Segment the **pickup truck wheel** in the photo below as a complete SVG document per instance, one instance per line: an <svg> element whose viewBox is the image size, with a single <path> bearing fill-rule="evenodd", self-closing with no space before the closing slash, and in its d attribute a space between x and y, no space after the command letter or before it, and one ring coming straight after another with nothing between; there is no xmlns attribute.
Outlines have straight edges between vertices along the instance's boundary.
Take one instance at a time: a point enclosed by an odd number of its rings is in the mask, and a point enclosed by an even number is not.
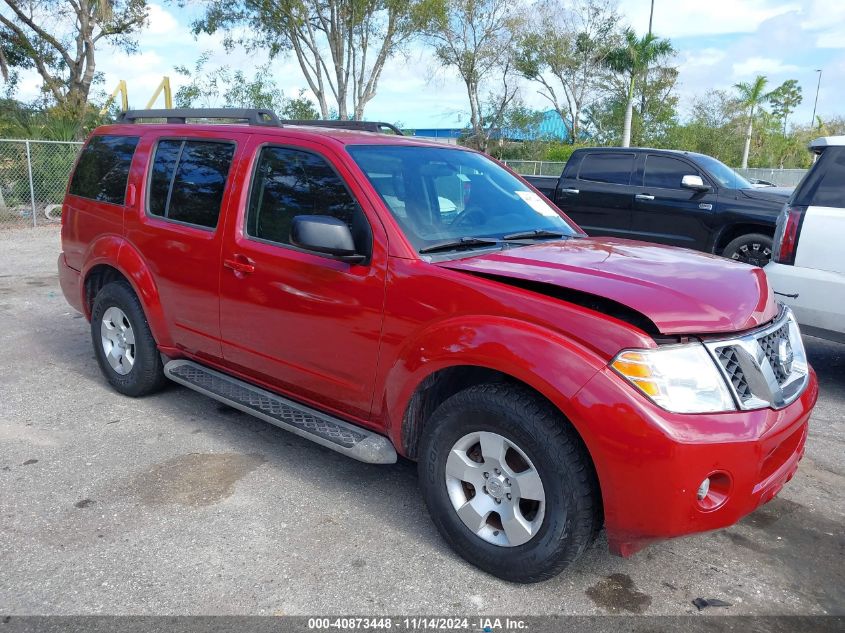
<svg viewBox="0 0 845 633"><path fill-rule="evenodd" d="M772 254L773 240L769 235L751 233L738 237L727 244L722 254L724 257L756 266L762 267L769 263Z"/></svg>
<svg viewBox="0 0 845 633"><path fill-rule="evenodd" d="M129 285L124 282L113 282L104 286L96 295L92 310L91 333L94 350L100 368L110 384L120 393L135 397L150 394L163 388L167 381L163 372L162 361L139 300Z"/></svg>
<svg viewBox="0 0 845 633"><path fill-rule="evenodd" d="M434 413L424 429L420 447L419 474L423 495L431 516L442 536L465 560L502 579L523 583L543 581L556 575L582 554L600 527L601 515L599 491L594 471L583 444L559 412L524 387L499 383L474 386L449 398Z"/></svg>

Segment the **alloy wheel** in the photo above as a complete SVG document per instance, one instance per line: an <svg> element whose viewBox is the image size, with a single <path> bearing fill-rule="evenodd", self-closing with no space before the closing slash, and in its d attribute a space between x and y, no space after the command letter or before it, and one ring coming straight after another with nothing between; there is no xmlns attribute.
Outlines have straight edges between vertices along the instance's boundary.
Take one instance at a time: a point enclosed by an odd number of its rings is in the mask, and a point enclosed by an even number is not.
<svg viewBox="0 0 845 633"><path fill-rule="evenodd" d="M449 497L455 511L466 527L485 541L498 546L513 547L527 543L536 535L542 524L545 511L545 492L539 473L523 450L506 437L492 432L473 432L459 439L450 450L445 467L445 481Z"/></svg>

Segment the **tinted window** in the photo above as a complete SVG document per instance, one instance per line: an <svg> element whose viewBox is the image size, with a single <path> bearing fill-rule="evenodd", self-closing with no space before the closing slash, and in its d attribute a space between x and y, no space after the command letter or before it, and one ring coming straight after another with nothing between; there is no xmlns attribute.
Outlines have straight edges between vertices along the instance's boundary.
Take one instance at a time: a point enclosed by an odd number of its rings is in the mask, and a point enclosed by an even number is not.
<svg viewBox="0 0 845 633"><path fill-rule="evenodd" d="M139 137L119 136L93 136L82 152L73 176L69 190L71 194L95 200L116 204L124 204L130 165Z"/></svg>
<svg viewBox="0 0 845 633"><path fill-rule="evenodd" d="M261 151L250 195L247 219L247 235L289 245L292 220L297 215L326 215L340 219L350 227L357 247L362 250L369 235L369 229L362 212L340 178L323 158L309 152L277 147L265 147Z"/></svg>
<svg viewBox="0 0 845 633"><path fill-rule="evenodd" d="M845 148L832 147L823 151L815 166L811 170L799 186L794 204L799 205L845 208Z"/></svg>
<svg viewBox="0 0 845 633"><path fill-rule="evenodd" d="M234 151L234 144L228 143L197 141L163 140L157 144L151 172L148 199L149 213L177 221L212 228L217 226L226 181Z"/></svg>
<svg viewBox="0 0 845 633"><path fill-rule="evenodd" d="M670 157L653 155L649 155L646 160L644 176L644 187L668 188L679 189L684 175L700 175L697 170L683 161Z"/></svg>
<svg viewBox="0 0 845 633"><path fill-rule="evenodd" d="M634 154L611 153L586 154L581 164L578 179L615 184L629 185L635 158Z"/></svg>

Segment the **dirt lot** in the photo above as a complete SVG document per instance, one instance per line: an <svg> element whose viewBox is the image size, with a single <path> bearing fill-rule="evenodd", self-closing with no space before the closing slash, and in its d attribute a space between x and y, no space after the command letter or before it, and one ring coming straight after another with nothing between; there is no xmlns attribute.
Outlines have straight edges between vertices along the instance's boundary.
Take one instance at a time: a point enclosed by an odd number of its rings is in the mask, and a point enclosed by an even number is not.
<svg viewBox="0 0 845 633"><path fill-rule="evenodd" d="M0 232L0 611L15 614L322 614L593 614L616 613L683 614L695 612L694 597L720 598L733 606L703 611L739 614L845 614L845 579L843 521L845 510L845 347L807 338L808 352L822 383L821 399L812 419L807 452L797 475L779 497L731 529L655 545L627 561L609 555L602 537L568 573L533 587L507 584L472 568L453 554L438 537L418 494L414 464L403 461L388 468L355 462L175 385L154 397L138 400L122 397L108 388L93 359L87 322L68 307L57 284L58 231L47 229Z"/></svg>

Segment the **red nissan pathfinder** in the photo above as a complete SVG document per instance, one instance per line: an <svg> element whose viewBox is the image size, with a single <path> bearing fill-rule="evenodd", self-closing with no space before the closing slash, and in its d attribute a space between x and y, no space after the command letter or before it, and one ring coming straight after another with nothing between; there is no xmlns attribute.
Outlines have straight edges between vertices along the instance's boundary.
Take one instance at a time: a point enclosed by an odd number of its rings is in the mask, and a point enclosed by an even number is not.
<svg viewBox="0 0 845 633"><path fill-rule="evenodd" d="M258 110L131 111L91 134L78 160L63 204L60 279L67 301L90 320L94 351L107 381L120 393L136 398L164 388L169 379L343 454L370 463L393 463L399 455L418 462L420 486L432 519L445 539L464 559L501 578L524 583L551 578L580 556L604 526L611 551L628 556L652 541L729 526L772 498L797 471L818 389L793 313L775 301L762 269L687 250L620 239L592 239L526 182L483 153L382 133L280 123L271 112Z"/></svg>

